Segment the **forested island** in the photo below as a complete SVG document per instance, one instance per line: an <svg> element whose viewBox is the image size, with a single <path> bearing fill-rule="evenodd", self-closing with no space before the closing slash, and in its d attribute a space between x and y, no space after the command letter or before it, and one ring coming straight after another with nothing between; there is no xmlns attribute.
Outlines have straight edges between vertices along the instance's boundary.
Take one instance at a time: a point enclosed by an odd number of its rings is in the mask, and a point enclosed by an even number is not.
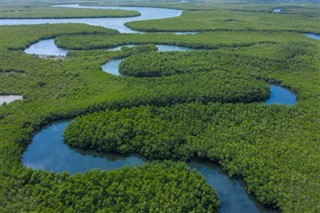
<svg viewBox="0 0 320 213"><path fill-rule="evenodd" d="M319 2L229 1L202 0L122 1L103 0L99 2L87 1L17 1L5 0L1 2L0 75L0 212L319 212L320 164L319 144L320 140L320 41ZM102 67L115 60L118 76Z"/></svg>

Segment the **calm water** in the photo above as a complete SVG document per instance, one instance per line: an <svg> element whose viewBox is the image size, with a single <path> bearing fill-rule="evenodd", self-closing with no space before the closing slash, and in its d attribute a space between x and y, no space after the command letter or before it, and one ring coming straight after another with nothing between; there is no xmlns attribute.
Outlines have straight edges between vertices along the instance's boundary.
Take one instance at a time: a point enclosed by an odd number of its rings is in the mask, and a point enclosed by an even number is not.
<svg viewBox="0 0 320 213"><path fill-rule="evenodd" d="M90 170L96 168L107 170L117 169L126 165L133 166L144 163L144 160L135 156L126 156L111 154L102 154L97 152L72 149L63 142L63 133L70 121L65 121L61 122L56 122L43 128L40 132L36 134L27 150L22 157L22 161L25 166L35 169L40 169L50 171L59 172L66 171L72 174L78 172L82 173Z"/></svg>
<svg viewBox="0 0 320 213"><path fill-rule="evenodd" d="M270 85L270 89L271 93L270 92L270 97L266 102L267 105L273 104L290 105L295 105L297 101L296 100L296 95L291 91L285 88L278 85Z"/></svg>
<svg viewBox="0 0 320 213"><path fill-rule="evenodd" d="M23 155L22 160L23 164L28 167L39 170L40 169L50 171L59 172L66 171L72 174L78 172L82 173L94 169L112 170L120 168L126 165L133 166L144 164L146 162L137 156L126 156L111 154L103 154L95 152L85 151L81 149L74 149L63 143L63 133L66 127L72 121L62 121L60 122L55 122L45 127L35 135L31 143L26 151ZM243 183L239 180L232 179L217 166L199 161L193 161L188 164L192 169L195 169L200 172L210 185L216 190L218 197L221 201L221 207L220 212L224 213L228 212L232 213L245 212L251 213L258 212L266 212L266 210L251 197L245 191Z"/></svg>
<svg viewBox="0 0 320 213"><path fill-rule="evenodd" d="M101 68L103 71L113 75L119 76L120 75L119 70L119 65L123 59L114 59L110 61L101 66Z"/></svg>
<svg viewBox="0 0 320 213"><path fill-rule="evenodd" d="M195 35L200 33L198 32L169 32L172 33L179 35Z"/></svg>
<svg viewBox="0 0 320 213"><path fill-rule="evenodd" d="M193 50L190 48L181 46L173 45L156 45L158 49L159 52L172 51L182 51ZM109 48L108 50L112 51L116 51L121 50L122 47L133 47L137 45L120 45L122 46L117 46L113 48Z"/></svg>
<svg viewBox="0 0 320 213"><path fill-rule="evenodd" d="M276 212L275 210L271 210L267 209L260 204L254 197L249 195L245 190L245 186L243 181L231 178L218 166L213 164L200 161L193 161L188 164L191 168L196 170L206 179L207 183L213 187L216 191L220 202L221 200L219 213L247 213L270 212Z"/></svg>
<svg viewBox="0 0 320 213"><path fill-rule="evenodd" d="M110 154L103 154L95 152L71 148L63 143L63 132L70 121L57 122L47 126L35 135L32 142L22 157L22 161L25 166L35 169L40 169L58 172L66 171L72 174L78 172L85 172L95 168L110 170L120 168L126 165L133 166L144 163L144 160L136 156L125 156ZM258 204L247 194L241 181L231 179L219 168L206 163L194 161L189 163L190 167L198 170L204 177L210 185L216 189L218 196L221 201L221 207L220 212L265 212L266 210ZM135 10L140 12L142 16L127 18L93 18L71 19L9 19L1 20L1 25L37 24L52 23L83 23L96 26L100 26L119 30L122 33L138 33L124 26L125 23L131 21L157 19L168 18L180 16L182 11L169 9L136 7L109 7L81 6L73 4L71 5L60 5L55 7L87 8L98 9L116 9ZM290 92L278 86L271 86L271 97L268 101L268 104L274 103L283 104L287 104L292 102L287 97ZM159 51L174 51L172 50L184 51L189 48L168 45L159 45ZM47 43L44 49L51 49L50 45L55 46L50 54L56 52L56 47L53 40L46 40ZM34 46L29 48L34 50L32 54L40 54L38 50L43 48ZM122 59L113 60L113 67L117 67ZM64 50L58 48L58 54L61 55ZM281 100L280 96L287 100ZM109 72L111 68L106 68ZM39 42L40 46L44 44Z"/></svg>
<svg viewBox="0 0 320 213"><path fill-rule="evenodd" d="M28 48L24 50L25 53L30 54L42 55L51 56L66 56L68 51L64 49L57 47L55 43L54 44L54 39L45 39L47 40L42 40L33 44Z"/></svg>
<svg viewBox="0 0 320 213"><path fill-rule="evenodd" d="M198 32L191 31L189 32L178 32L168 31L164 31L162 32L153 32L155 33L166 34L167 33L179 35L196 35L200 33Z"/></svg>
<svg viewBox="0 0 320 213"><path fill-rule="evenodd" d="M54 41L54 39L45 39L47 40L42 40L31 45L31 46L24 50L25 53L30 54L40 55L53 56L66 56L68 52L68 51L62 48L57 47L57 46ZM191 50L190 48L181 46L171 45L155 45L158 47L158 51L162 52L169 51L184 51ZM121 45L123 46L118 46L113 48L107 49L111 51L121 50L122 47L132 47L136 45ZM118 60L113 60L116 61Z"/></svg>
<svg viewBox="0 0 320 213"><path fill-rule="evenodd" d="M305 33L304 35L308 37L313 39L320 40L320 35L319 34Z"/></svg>
<svg viewBox="0 0 320 213"><path fill-rule="evenodd" d="M110 51L116 51L121 50L122 47L133 47L136 45L121 45L123 46L119 46L112 48L107 49Z"/></svg>
<svg viewBox="0 0 320 213"><path fill-rule="evenodd" d="M193 50L190 48L181 46L171 45L156 45L158 49L159 52L175 51L184 51Z"/></svg>
<svg viewBox="0 0 320 213"><path fill-rule="evenodd" d="M42 24L47 23L51 24L60 23L82 23L95 26L101 26L107 28L115 29L122 33L140 33L137 31L132 30L123 25L127 22L143 20L151 20L156 19L171 18L179 16L183 13L181 10L168 9L160 8L136 7L121 7L99 6L80 6L77 4L68 4L64 5L56 5L52 7L76 8L99 9L112 9L133 10L137 11L141 13L141 15L137 17L115 18L89 18L55 19L1 19L1 25L17 25Z"/></svg>
<svg viewBox="0 0 320 213"><path fill-rule="evenodd" d="M273 11L273 13L282 13L284 11L280 8L275 8Z"/></svg>
<svg viewBox="0 0 320 213"><path fill-rule="evenodd" d="M114 59L110 61L101 66L101 69L105 72L118 76L120 75L119 70L119 65L123 59ZM190 48L186 47L179 46L173 45L156 45L158 49L159 52L174 51L184 51L191 50ZM123 46L119 46L108 50L119 50L123 47L125 46L127 47L131 47L135 45L125 45Z"/></svg>
<svg viewBox="0 0 320 213"><path fill-rule="evenodd" d="M21 100L24 98L20 95L0 95L0 105L5 104L3 103L7 103L7 104L17 100Z"/></svg>

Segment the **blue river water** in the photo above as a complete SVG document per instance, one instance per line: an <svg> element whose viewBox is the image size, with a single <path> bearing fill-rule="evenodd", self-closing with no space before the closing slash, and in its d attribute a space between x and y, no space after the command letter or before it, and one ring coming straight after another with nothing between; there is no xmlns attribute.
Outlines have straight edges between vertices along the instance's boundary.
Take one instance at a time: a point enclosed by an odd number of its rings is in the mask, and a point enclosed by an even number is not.
<svg viewBox="0 0 320 213"><path fill-rule="evenodd" d="M120 168L125 165L134 166L145 163L144 159L134 155L125 156L113 154L106 154L74 148L70 147L63 142L63 131L71 121L63 121L59 122L55 122L41 129L34 137L32 142L22 156L22 161L25 166L30 168L58 172L66 171L72 174L78 172L82 173L95 168L109 170ZM233 179L223 172L220 167L208 163L197 161L193 161L189 163L190 169L195 169L200 172L210 185L217 191L218 197L221 202L220 212L224 213L231 212L246 212L250 213L261 212L273 212L273 210L269 210L260 205L255 199L246 192L245 186L241 180ZM158 19L176 17L181 15L182 11L178 10L158 8L136 7L124 7L82 6L74 4L68 5L58 5L54 7L86 8L97 9L118 9L135 10L141 13L140 17L117 18L93 18L71 19L11 19L1 20L1 25L39 24L50 23L83 23L96 26L100 26L119 30L122 33L143 33L129 29L125 25L126 22L132 21ZM294 105L296 101L295 95L286 89L275 85L270 85L271 95L266 104L281 104ZM53 39L37 42L24 51L29 54L39 54L44 55L41 48L37 45L55 46ZM53 48L53 55L58 56L66 55L68 51L58 48ZM186 47L166 46L162 45L158 51L166 51L166 48L171 50L178 50ZM176 34L195 34L195 32L176 32ZM118 61L112 65L117 68L120 62Z"/></svg>
<svg viewBox="0 0 320 213"><path fill-rule="evenodd" d="M320 34L307 33L303 34L308 37L316 40L320 40Z"/></svg>
<svg viewBox="0 0 320 213"><path fill-rule="evenodd" d="M273 104L290 105L295 105L297 101L296 99L296 95L291 91L285 88L278 85L270 85L270 97L266 102L267 105Z"/></svg>
<svg viewBox="0 0 320 213"><path fill-rule="evenodd" d="M103 71L113 75L120 76L119 69L119 64L125 59L113 59L101 66L101 68ZM174 51L184 51L191 50L190 48L181 46L171 45L156 45L158 49L159 52ZM117 46L119 47L112 48L109 50L120 50L122 46ZM135 46L133 45L125 45L123 46L130 47Z"/></svg>
<svg viewBox="0 0 320 213"><path fill-rule="evenodd" d="M273 11L273 13L282 13L283 12L282 8L275 8Z"/></svg>
<svg viewBox="0 0 320 213"><path fill-rule="evenodd" d="M68 51L64 49L57 47L54 42L54 39L44 39L46 40L42 40L31 45L31 46L24 50L25 53L29 54L33 54L45 56L58 56L63 57L61 56L66 56Z"/></svg>
<svg viewBox="0 0 320 213"><path fill-rule="evenodd" d="M130 10L134 10L140 12L140 16L133 17L117 18L84 18L52 19L1 19L1 25L23 25L38 24L42 24L49 23L47 24L70 23L81 23L95 26L99 26L107 28L115 29L122 33L142 33L144 32L139 32L131 29L125 26L126 22L146 20L162 19L167 18L171 18L179 16L183 13L181 10L170 9L160 8L138 7L121 7L99 6L81 6L78 4L66 4L62 5L54 5L53 7L73 8L92 9L113 9Z"/></svg>
<svg viewBox="0 0 320 213"><path fill-rule="evenodd" d="M83 173L93 169L111 170L120 168L124 166L133 166L145 164L145 159L135 155L130 155L126 156L114 154L108 154L85 150L72 148L63 142L63 133L65 129L71 121L64 121L54 122L42 128L34 137L32 142L22 156L22 162L26 167L56 172L61 172L66 171L71 174L78 173ZM201 161L192 161L188 163L189 167L199 172L206 179L207 183L215 189L218 197L221 202L220 213L231 213L246 212L250 213L267 212L274 212L265 208L246 192L244 184L242 180L230 178L219 166Z"/></svg>

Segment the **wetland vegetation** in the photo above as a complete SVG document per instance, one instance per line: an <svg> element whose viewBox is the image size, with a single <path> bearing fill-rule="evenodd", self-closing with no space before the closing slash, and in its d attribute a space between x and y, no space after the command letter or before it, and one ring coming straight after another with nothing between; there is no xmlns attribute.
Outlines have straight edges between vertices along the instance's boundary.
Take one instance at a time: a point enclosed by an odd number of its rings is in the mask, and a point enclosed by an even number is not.
<svg viewBox="0 0 320 213"><path fill-rule="evenodd" d="M196 159L218 164L231 176L242 178L246 185L246 190L264 205L285 212L319 212L320 164L319 146L320 106L320 44L318 40L307 38L303 33L320 34L318 5L309 3L275 4L233 3L223 4L206 1L182 3L167 1L161 6L185 10L180 17L127 23L133 30L185 32L201 31L197 34L178 35L167 33L121 34L116 30L82 24L50 24L1 26L0 55L0 95L21 95L24 99L0 106L0 164L1 168L0 197L0 212L53 212L57 211L66 212L139 212L143 211L158 212L219 212L219 201L215 191L197 171L191 171L185 162ZM144 165L120 168L112 171L94 170L80 174L58 173L28 168L23 165L21 158L31 142L34 135L46 124L65 118L76 118L64 132L65 143L75 148L121 154L140 154L150 161ZM53 39L59 48L71 50L64 59L43 58L22 52L32 44L45 39ZM294 106L265 104L270 95L270 84L280 85L293 91L297 97L297 102ZM120 72L125 76L114 76L102 71L101 66L110 60L125 58L120 65ZM198 50L183 52L156 52L158 45L177 45ZM28 5L6 2L6 10L17 10ZM30 12L44 9L48 4L32 2ZM136 6L142 5L160 7L161 3L133 1ZM121 45L136 45L113 51L107 49ZM272 13L273 8L283 8L283 13ZM89 10L81 9L81 13L91 16ZM58 11L52 17L61 16ZM112 4L107 0L102 4Z"/></svg>

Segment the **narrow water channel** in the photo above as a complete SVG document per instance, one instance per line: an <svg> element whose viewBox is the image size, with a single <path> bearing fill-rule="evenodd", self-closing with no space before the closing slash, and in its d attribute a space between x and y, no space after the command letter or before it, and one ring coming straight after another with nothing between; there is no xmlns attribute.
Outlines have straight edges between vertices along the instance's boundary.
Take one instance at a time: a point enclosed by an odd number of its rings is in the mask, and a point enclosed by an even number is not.
<svg viewBox="0 0 320 213"><path fill-rule="evenodd" d="M126 21L127 22L145 20L149 20L169 18L177 17L182 14L182 10L170 9L160 8L138 7L122 7L100 6L81 6L78 4L66 4L62 5L54 5L53 7L73 8L92 9L110 9L133 10L138 11L141 15L136 17L114 18L84 18L52 19L1 19L1 25L23 25L38 24L42 24L49 23L47 24L70 23L81 23L95 26L99 26L107 28L115 29L122 33L143 33L131 29L125 26Z"/></svg>
<svg viewBox="0 0 320 213"><path fill-rule="evenodd" d="M119 68L119 64L125 59L113 59L109 61L101 66L101 69L105 72L113 75L120 76ZM184 51L191 50L191 48L173 45L156 45L156 48L157 46L159 52L176 51ZM131 47L135 45L124 45L124 46L120 46L110 49L113 50L119 50L123 47L126 46L127 47Z"/></svg>
<svg viewBox="0 0 320 213"><path fill-rule="evenodd" d="M35 169L40 169L50 171L59 172L66 171L72 174L77 173L75 172L83 173L95 168L106 170L111 170L120 168L126 165L133 166L144 163L144 160L135 156L125 156L113 154L102 154L97 152L71 148L71 147L63 143L63 133L65 129L71 121L61 121L59 122L55 122L46 126L38 133L34 137L26 152L23 153L22 161L25 166Z"/></svg>
<svg viewBox="0 0 320 213"><path fill-rule="evenodd" d="M27 54L31 54L47 56L66 56L68 51L64 49L57 47L54 41L54 39L44 39L46 40L42 40L31 45L31 46L24 50L25 53Z"/></svg>
<svg viewBox="0 0 320 213"><path fill-rule="evenodd" d="M63 143L63 132L70 121L62 121L53 123L45 127L34 136L32 142L22 156L22 161L25 166L35 169L40 169L58 172L66 171L72 174L79 172L85 172L95 168L109 170L120 168L126 165L133 166L145 163L145 160L135 155L127 156L109 154L103 154L95 152L72 148ZM210 185L216 189L221 205L220 212L267 212L269 211L257 203L254 198L250 197L245 190L245 188L241 181L229 178L220 168L203 162L193 161L188 164L193 169L195 169L201 173ZM70 19L1 19L1 25L10 25L56 23L81 23L115 29L122 33L140 33L126 27L124 23L132 21L157 19L170 18L180 16L183 11L179 10L158 8L134 7L80 6L76 4L70 5L59 5L55 7L85 8L98 9L116 9L135 10L141 13L140 17L118 18L92 18ZM51 45L55 45L53 40L47 40L46 49ZM277 87L271 86L271 95L277 93ZM66 54L65 50L60 49L52 51L60 54ZM35 52L37 48L34 46L25 52ZM113 66L118 67L119 62L114 62ZM267 104L276 103L270 100ZM183 32L176 32L176 34L183 34ZM270 99L276 100L273 95ZM173 49L178 47L170 47Z"/></svg>
<svg viewBox="0 0 320 213"><path fill-rule="evenodd" d="M60 48L55 44L54 39L44 39L46 40L41 40L31 45L26 49L23 51L27 54L32 54L42 56L61 56L63 57L67 55L68 51L68 50L61 48ZM190 48L181 46L173 45L159 45L161 44L155 46L157 47L159 52L174 51L182 51L193 50ZM122 47L133 47L136 45L123 45L108 49L110 51L114 51L121 50Z"/></svg>
<svg viewBox="0 0 320 213"><path fill-rule="evenodd" d="M320 40L320 34L307 33L303 34L309 38L315 39L316 40Z"/></svg>
<svg viewBox="0 0 320 213"><path fill-rule="evenodd" d="M101 66L101 69L105 72L113 75L120 76L119 69L119 67L120 63L125 59L113 59L109 61L108 62Z"/></svg>
<svg viewBox="0 0 320 213"><path fill-rule="evenodd" d="M32 142L22 156L22 161L25 166L31 168L57 172L61 172L65 171L73 174L78 172L81 173L94 169L112 170L120 168L126 165L131 166L141 165L145 163L145 160L139 156L131 155L126 156L114 154L105 154L92 151L88 151L81 149L72 148L63 142L63 133L65 129L71 121L66 121L54 122L41 129L34 137ZM249 213L264 212L273 212L265 208L257 202L255 198L247 194L244 184L241 180L231 178L218 166L212 164L199 161L193 161L187 164L191 167L190 168L200 172L207 182L210 185L216 190L218 198L221 202L220 213L232 213L245 212Z"/></svg>

